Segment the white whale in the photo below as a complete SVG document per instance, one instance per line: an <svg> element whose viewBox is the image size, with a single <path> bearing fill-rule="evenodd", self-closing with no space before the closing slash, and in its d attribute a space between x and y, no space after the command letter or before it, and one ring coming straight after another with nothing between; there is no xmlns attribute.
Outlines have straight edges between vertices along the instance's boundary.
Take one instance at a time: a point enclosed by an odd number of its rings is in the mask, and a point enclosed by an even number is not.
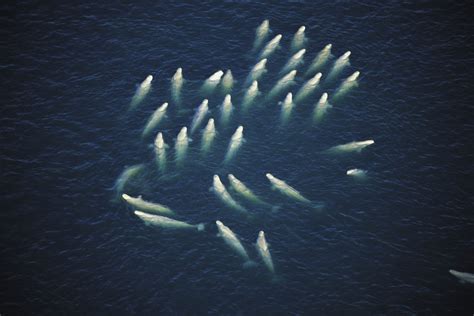
<svg viewBox="0 0 474 316"><path fill-rule="evenodd" d="M285 74L290 71L296 69L299 65L303 63L303 59L306 51L306 49L301 49L290 58L281 70L280 73L280 75Z"/></svg>
<svg viewBox="0 0 474 316"><path fill-rule="evenodd" d="M316 56L311 63L307 70L305 74L307 77L312 75L321 69L327 62L331 56L331 52L332 44L327 44Z"/></svg>
<svg viewBox="0 0 474 316"><path fill-rule="evenodd" d="M348 143L340 145L335 146L328 149L328 152L331 153L355 152L359 152L366 147L375 143L374 140L366 140L364 141L355 141Z"/></svg>
<svg viewBox="0 0 474 316"><path fill-rule="evenodd" d="M254 102L256 98L260 93L258 87L258 83L257 81L253 81L251 85L246 91L243 98L242 103L242 111L246 111Z"/></svg>
<svg viewBox="0 0 474 316"><path fill-rule="evenodd" d="M297 73L297 71L296 70L292 70L278 81L277 82L274 86L269 92L267 96L267 100L270 100L277 97L281 94L287 92L288 88L292 85L294 84L294 79Z"/></svg>
<svg viewBox="0 0 474 316"><path fill-rule="evenodd" d="M307 40L305 36L305 26L301 26L294 35L291 44L291 48L293 52L297 51L302 48Z"/></svg>
<svg viewBox="0 0 474 316"><path fill-rule="evenodd" d="M297 104L302 102L303 101L314 92L319 83L322 76L322 74L318 72L315 76L310 79L305 83L303 85L296 94L295 97L294 102Z"/></svg>
<svg viewBox="0 0 474 316"><path fill-rule="evenodd" d="M244 140L243 135L243 126L238 126L238 127L232 136L228 146L227 152L223 163L227 163L233 159L240 148Z"/></svg>
<svg viewBox="0 0 474 316"><path fill-rule="evenodd" d="M140 173L145 169L145 165L143 164L138 164L125 168L124 170L119 176L116 181L114 186L115 190L118 194L122 193L126 185L130 179L134 177Z"/></svg>
<svg viewBox="0 0 474 316"><path fill-rule="evenodd" d="M182 127L177 137L175 144L175 157L177 166L179 167L183 165L184 160L186 157L189 141L187 134L187 127Z"/></svg>
<svg viewBox="0 0 474 316"><path fill-rule="evenodd" d="M175 215L175 212L173 211L168 207L164 205L143 200L141 195L136 198L130 196L126 194L122 194L122 197L128 204L137 209L144 212L160 214L171 216Z"/></svg>
<svg viewBox="0 0 474 316"><path fill-rule="evenodd" d="M222 125L223 126L227 126L228 123L233 110L232 100L231 99L231 95L229 94L228 93L225 97L223 102L220 107L221 115L220 121Z"/></svg>
<svg viewBox="0 0 474 316"><path fill-rule="evenodd" d="M287 184L282 180L279 179L275 177L272 174L268 173L265 175L272 185L272 188L289 197L300 202L305 203L312 203L312 202L303 196L295 189Z"/></svg>
<svg viewBox="0 0 474 316"><path fill-rule="evenodd" d="M357 78L359 77L360 73L359 71L355 71L354 73L343 81L334 94L333 99L337 99L342 97L349 92L353 88L358 86L358 83Z"/></svg>
<svg viewBox="0 0 474 316"><path fill-rule="evenodd" d="M149 133L153 131L159 124L166 115L166 112L168 107L168 103L166 102L165 102L155 110L153 114L150 117L142 133L142 137L145 137L149 135Z"/></svg>
<svg viewBox="0 0 474 316"><path fill-rule="evenodd" d="M191 123L191 129L190 131L192 135L195 131L201 124L208 113L209 112L208 107L208 99L204 99L196 110Z"/></svg>
<svg viewBox="0 0 474 316"><path fill-rule="evenodd" d="M361 179L366 177L367 171L362 169L354 168L355 169L350 169L346 171L346 175Z"/></svg>
<svg viewBox="0 0 474 316"><path fill-rule="evenodd" d="M267 60L268 59L264 58L254 65L247 77L245 82L245 86L247 86L253 82L253 81L257 81L267 72L266 67Z"/></svg>
<svg viewBox="0 0 474 316"><path fill-rule="evenodd" d="M203 154L207 154L211 147L215 137L216 133L214 119L210 118L205 128L204 129L202 136L201 146L201 150Z"/></svg>
<svg viewBox="0 0 474 316"><path fill-rule="evenodd" d="M199 231L204 231L205 225L201 223L201 224L194 225L181 221L162 216L158 215L154 215L136 210L134 213L137 216L142 220L143 220L146 225L151 225L167 229L196 229Z"/></svg>
<svg viewBox="0 0 474 316"><path fill-rule="evenodd" d="M213 190L215 194L224 204L233 209L240 212L244 213L248 213L247 209L234 200L225 187L220 178L218 175L214 175L213 178Z"/></svg>
<svg viewBox="0 0 474 316"><path fill-rule="evenodd" d="M281 121L283 125L286 125L290 117L292 110L294 106L292 95L291 91L290 94L289 92L282 103L281 101Z"/></svg>
<svg viewBox="0 0 474 316"><path fill-rule="evenodd" d="M211 94L219 84L224 73L221 69L213 74L207 79L205 81L202 86L200 90L201 94Z"/></svg>
<svg viewBox="0 0 474 316"><path fill-rule="evenodd" d="M172 100L178 105L182 104L181 103L181 99L182 89L184 82L182 71L182 68L178 68L173 76L171 80L171 92Z"/></svg>
<svg viewBox="0 0 474 316"><path fill-rule="evenodd" d="M224 225L221 221L217 220L216 223L218 230L219 231L218 236L222 238L227 245L234 251L243 259L245 260L244 266L248 266L253 263L250 259L248 254L247 252L237 237L230 228Z"/></svg>
<svg viewBox="0 0 474 316"><path fill-rule="evenodd" d="M169 147L165 142L163 138L163 133L159 132L156 137L154 143L154 150L157 164L159 172L163 172L166 170L167 160L167 148Z"/></svg>
<svg viewBox="0 0 474 316"><path fill-rule="evenodd" d="M234 84L234 81L233 76L231 70L227 70L225 74L222 78L221 85L222 90L224 94L227 94L231 92Z"/></svg>
<svg viewBox="0 0 474 316"><path fill-rule="evenodd" d="M449 270L449 273L458 278L461 282L466 283L470 283L474 284L474 274L465 272L461 272L454 270L450 269L452 270Z"/></svg>
<svg viewBox="0 0 474 316"><path fill-rule="evenodd" d="M327 77L326 76L326 81L329 82L333 80L346 66L350 65L349 55L350 56L351 55L351 51L347 51L336 60L333 65Z"/></svg>
<svg viewBox="0 0 474 316"><path fill-rule="evenodd" d="M270 29L269 24L269 20L264 20L257 28L255 33L255 38L253 46L252 51L255 51L260 48L260 47L264 41L265 41L269 34Z"/></svg>
<svg viewBox="0 0 474 316"><path fill-rule="evenodd" d="M129 110L132 110L136 108L144 99L149 92L151 87L151 83L153 79L153 75L148 75L144 81L140 84L132 98L130 105Z"/></svg>
<svg viewBox="0 0 474 316"><path fill-rule="evenodd" d="M315 105L313 115L313 121L316 122L320 122L326 113L328 109L332 107L332 105L328 103L328 95L327 93L323 93L321 97L317 103Z"/></svg>
<svg viewBox="0 0 474 316"><path fill-rule="evenodd" d="M271 206L270 204L263 201L242 182L238 179L232 174L228 174L228 179L232 189L235 192L240 196L245 199L255 204L265 206Z"/></svg>
<svg viewBox="0 0 474 316"><path fill-rule="evenodd" d="M262 50L260 54L260 59L265 58L267 58L271 56L279 46L282 36L281 34L277 34L272 40L268 42Z"/></svg>
<svg viewBox="0 0 474 316"><path fill-rule="evenodd" d="M260 231L258 235L257 241L256 244L257 251L258 253L265 265L271 273L275 272L273 263L271 255L265 238L265 234L264 231Z"/></svg>

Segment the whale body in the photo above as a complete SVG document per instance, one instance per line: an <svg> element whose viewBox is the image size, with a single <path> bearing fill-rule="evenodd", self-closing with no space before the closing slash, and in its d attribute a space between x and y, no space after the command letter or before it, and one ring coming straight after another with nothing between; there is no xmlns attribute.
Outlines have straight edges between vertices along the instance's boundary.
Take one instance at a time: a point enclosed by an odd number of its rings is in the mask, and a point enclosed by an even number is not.
<svg viewBox="0 0 474 316"><path fill-rule="evenodd" d="M323 93L321 97L314 107L313 117L313 121L316 122L320 122L327 111L331 106L328 102L328 95L327 93Z"/></svg>
<svg viewBox="0 0 474 316"><path fill-rule="evenodd" d="M221 114L221 123L224 127L225 126L227 125L233 110L232 100L231 99L231 95L229 94L227 94L224 99L223 103L222 103L220 108Z"/></svg>
<svg viewBox="0 0 474 316"><path fill-rule="evenodd" d="M305 74L306 76L310 76L312 75L322 68L327 62L331 56L331 52L332 44L327 44L316 56L311 63L307 70Z"/></svg>
<svg viewBox="0 0 474 316"><path fill-rule="evenodd" d="M175 145L176 162L177 166L182 166L183 163L187 152L189 141L187 134L187 127L182 127L182 128L179 133L176 140Z"/></svg>
<svg viewBox="0 0 474 316"><path fill-rule="evenodd" d="M167 162L167 155L166 151L169 146L164 142L163 135L160 131L156 136L154 144L154 149L157 165L160 172L164 172L166 168Z"/></svg>
<svg viewBox="0 0 474 316"><path fill-rule="evenodd" d="M318 72L315 76L310 79L305 83L303 85L296 94L295 99L295 103L299 103L303 101L309 96L313 93L319 83L322 76L322 74Z"/></svg>
<svg viewBox="0 0 474 316"><path fill-rule="evenodd" d="M139 210L151 213L154 213L168 215L175 215L175 212L173 211L168 207L164 205L143 200L141 195L135 198L130 196L126 194L122 194L122 198L130 205L135 208Z"/></svg>
<svg viewBox="0 0 474 316"><path fill-rule="evenodd" d="M194 225L181 221L158 215L150 214L136 210L134 213L137 216L147 225L151 225L167 229L196 229L199 231L204 231L204 224L200 224Z"/></svg>
<svg viewBox="0 0 474 316"><path fill-rule="evenodd" d="M267 58L273 54L275 50L279 47L280 39L281 41L282 36L281 34L277 34L271 41L269 41L263 49L260 55L260 59Z"/></svg>
<svg viewBox="0 0 474 316"><path fill-rule="evenodd" d="M326 79L328 82L333 80L346 66L350 65L349 55L350 56L351 55L351 51L347 51L336 60L333 65Z"/></svg>
<svg viewBox="0 0 474 316"><path fill-rule="evenodd" d="M254 65L246 79L245 84L246 86L250 84L254 81L257 81L267 72L266 67L267 60L268 59L264 58Z"/></svg>
<svg viewBox="0 0 474 316"><path fill-rule="evenodd" d="M171 80L171 94L173 101L178 105L182 104L181 103L181 93L184 82L182 71L182 68L178 68L173 76Z"/></svg>
<svg viewBox="0 0 474 316"><path fill-rule="evenodd" d="M282 180L279 179L275 177L272 174L268 173L265 175L272 185L272 188L289 197L300 202L306 203L310 203L312 202L300 194L297 190L287 184Z"/></svg>
<svg viewBox="0 0 474 316"><path fill-rule="evenodd" d="M213 74L207 79L205 81L202 86L200 90L201 94L211 94L220 82L222 77L224 73L221 69Z"/></svg>
<svg viewBox="0 0 474 316"><path fill-rule="evenodd" d="M280 75L288 72L295 69L302 63L303 63L303 58L306 51L306 49L301 49L291 57L281 70L280 73Z"/></svg>
<svg viewBox="0 0 474 316"><path fill-rule="evenodd" d="M461 282L465 282L469 283L474 284L474 274L465 272L461 272L454 270L450 269L452 270L449 270L449 273L458 278Z"/></svg>
<svg viewBox="0 0 474 316"><path fill-rule="evenodd" d="M287 94L287 95L282 103L281 112L281 120L284 125L288 122L290 116L294 105L291 91L290 93Z"/></svg>
<svg viewBox="0 0 474 316"><path fill-rule="evenodd" d="M138 164L126 168L119 176L116 181L114 186L115 190L118 194L122 193L128 181L133 177L140 173L140 172L144 170L145 166L144 164Z"/></svg>
<svg viewBox="0 0 474 316"><path fill-rule="evenodd" d="M221 86L222 88L223 93L226 94L230 93L232 90L234 82L233 76L231 70L227 70L225 74L222 78Z"/></svg>
<svg viewBox="0 0 474 316"><path fill-rule="evenodd" d="M242 182L238 179L232 174L228 174L228 179L232 189L243 198L255 204L257 204L265 206L272 206L262 200L254 193Z"/></svg>
<svg viewBox="0 0 474 316"><path fill-rule="evenodd" d="M366 176L367 172L368 171L360 169L356 168L353 168L355 169L350 169L346 171L346 175L358 178L364 178Z"/></svg>
<svg viewBox="0 0 474 316"><path fill-rule="evenodd" d="M306 41L305 32L305 26L301 26L294 35L291 44L291 48L293 52L298 50L301 49L304 45Z"/></svg>
<svg viewBox="0 0 474 316"><path fill-rule="evenodd" d="M158 107L150 117L142 133L142 137L146 137L149 133L155 129L165 116L168 107L168 103L166 102L159 107Z"/></svg>
<svg viewBox="0 0 474 316"><path fill-rule="evenodd" d="M357 86L358 86L357 78L359 77L360 73L359 71L355 71L352 75L345 79L337 89L335 93L333 99L337 99L343 96L348 93L351 89Z"/></svg>
<svg viewBox="0 0 474 316"><path fill-rule="evenodd" d="M205 117L208 113L208 99L204 99L197 109L191 123L191 133L192 135L195 131L201 124Z"/></svg>
<svg viewBox="0 0 474 316"><path fill-rule="evenodd" d="M251 261L249 257L247 252L237 237L230 228L224 225L221 221L217 220L216 223L219 232L218 236L222 238L227 245L234 251L243 259L244 259L246 264L250 263Z"/></svg>
<svg viewBox="0 0 474 316"><path fill-rule="evenodd" d="M218 175L214 175L213 178L213 190L216 195L224 204L233 209L243 213L247 213L248 212L246 208L245 208L236 201L234 200L225 187L220 178Z"/></svg>
<svg viewBox="0 0 474 316"><path fill-rule="evenodd" d="M271 273L274 273L274 267L271 255L266 240L264 231L260 231L258 235L258 236L256 244L257 251L258 253L265 265Z"/></svg>
<svg viewBox="0 0 474 316"><path fill-rule="evenodd" d="M367 140L363 141L355 141L348 143L331 147L328 151L328 152L333 153L352 152L357 151L355 152L359 152L366 147L375 143L374 140Z"/></svg>
<svg viewBox="0 0 474 316"><path fill-rule="evenodd" d="M132 110L136 108L144 99L149 92L149 91L151 87L151 83L153 79L153 75L148 75L142 83L140 84L132 98L130 105L129 110Z"/></svg>
<svg viewBox="0 0 474 316"><path fill-rule="evenodd" d="M232 136L228 146L227 152L224 161L224 163L228 163L229 161L233 159L237 152L240 148L244 140L243 135L243 126L239 126L236 130Z"/></svg>
<svg viewBox="0 0 474 316"><path fill-rule="evenodd" d="M257 28L255 33L255 38L252 51L253 50L254 51L260 48L260 47L267 37L269 33L270 29L269 24L269 20L264 20Z"/></svg>
<svg viewBox="0 0 474 316"><path fill-rule="evenodd" d="M253 82L249 88L247 89L243 98L242 105L242 110L245 111L246 111L251 104L253 104L254 101L259 94L258 83L257 81L253 81Z"/></svg>
<svg viewBox="0 0 474 316"><path fill-rule="evenodd" d="M210 118L204 130L202 135L201 150L205 155L209 150L214 140L216 133L214 119Z"/></svg>
<svg viewBox="0 0 474 316"><path fill-rule="evenodd" d="M287 92L287 90L290 86L294 84L294 79L297 73L297 71L296 70L292 70L278 81L277 82L274 86L269 92L267 96L267 100L271 100L273 98L277 97L281 94L285 92Z"/></svg>

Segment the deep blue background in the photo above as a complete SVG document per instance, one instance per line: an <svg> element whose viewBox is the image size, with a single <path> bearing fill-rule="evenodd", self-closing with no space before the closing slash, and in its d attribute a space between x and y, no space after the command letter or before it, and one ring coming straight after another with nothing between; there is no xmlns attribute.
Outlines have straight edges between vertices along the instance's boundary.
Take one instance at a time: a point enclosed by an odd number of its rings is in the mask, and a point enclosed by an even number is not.
<svg viewBox="0 0 474 316"><path fill-rule="evenodd" d="M333 1L324 3L302 2L142 3L130 4L114 1L105 4L20 1L14 5L2 4L1 149L1 248L0 315L50 314L269 315L470 314L474 313L473 286L459 284L447 269L474 272L474 223L472 189L473 164L473 23L467 6L454 2L361 2ZM190 123L192 111L202 99L195 94L202 80L218 69L231 69L238 82L233 95L236 107L239 103L242 82L256 59L250 52L255 27L264 19L269 19L274 34L283 33L282 49L268 60L269 71L260 84L263 91L268 91L289 55L288 46L292 35L301 24L307 26L307 62L327 43L332 43L334 56L352 50L351 65L342 76L361 70L360 87L334 105L323 124L312 127L308 116L320 93L296 109L289 126L280 128L277 104L256 109L247 117L235 116L226 130L217 122L219 134L212 154L205 160L198 155L199 134L194 135L187 164L180 173L170 170L171 177L158 177L153 162L152 139L140 140L141 129L155 107L169 99L169 80L177 67L183 67L186 97L181 112L173 105L162 129L169 145L181 127ZM239 235L253 258L258 259L252 244L261 228L267 233L279 280L273 283L263 266L242 270L241 262L208 227L207 233L161 231L144 226L125 205L114 201L113 183L126 165L147 163L147 171L127 186L127 192L171 206L185 221L210 223L219 218ZM282 207L277 213L253 209L259 215L251 222L221 205L209 190L214 172L224 177L230 171L266 199ZM313 200L327 203L321 214L288 201L270 190L264 175L267 171L287 181ZM238 124L244 124L246 141L234 164L221 166L228 138ZM320 151L340 143L372 138L377 143L361 153L327 157ZM154 74L153 90L137 112L126 113L135 86L149 74ZM368 181L360 183L344 175L347 169L356 167L369 170ZM213 114L223 97L217 93L209 99ZM330 93L337 83L322 87Z"/></svg>

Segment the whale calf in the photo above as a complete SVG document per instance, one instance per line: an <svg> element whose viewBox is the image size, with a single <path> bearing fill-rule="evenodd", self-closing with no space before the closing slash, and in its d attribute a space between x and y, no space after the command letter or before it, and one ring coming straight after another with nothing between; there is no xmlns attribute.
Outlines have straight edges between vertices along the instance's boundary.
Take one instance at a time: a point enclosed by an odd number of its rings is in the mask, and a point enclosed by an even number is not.
<svg viewBox="0 0 474 316"><path fill-rule="evenodd" d="M250 105L254 102L256 98L260 93L258 87L258 83L257 81L253 81L253 82L249 88L246 91L243 98L242 103L242 111L246 111Z"/></svg>
<svg viewBox="0 0 474 316"><path fill-rule="evenodd" d="M474 274L465 272L460 272L452 269L448 272L457 278L462 282L465 283L469 283L474 284Z"/></svg>
<svg viewBox="0 0 474 316"><path fill-rule="evenodd" d="M135 198L130 196L126 194L122 194L122 198L130 205L138 210L147 212L168 215L175 215L175 212L173 211L168 207L164 205L143 200L141 195Z"/></svg>
<svg viewBox="0 0 474 316"><path fill-rule="evenodd" d="M222 238L226 244L242 258L245 260L244 266L248 266L253 263L250 259L247 252L237 237L230 228L224 225L221 221L217 220L216 223L218 230L218 236Z"/></svg>
<svg viewBox="0 0 474 316"><path fill-rule="evenodd" d="M221 79L224 74L224 73L221 69L213 74L207 79L206 79L201 88L200 91L201 94L211 94L217 86L221 81Z"/></svg>
<svg viewBox="0 0 474 316"><path fill-rule="evenodd" d="M331 56L331 52L332 44L327 44L316 56L311 63L307 70L305 74L305 76L310 76L312 75L322 68L327 62Z"/></svg>
<svg viewBox="0 0 474 316"><path fill-rule="evenodd" d="M316 122L320 122L326 113L329 108L331 108L331 104L328 103L328 95L327 93L323 93L319 100L316 104L314 108L313 117L313 121Z"/></svg>
<svg viewBox="0 0 474 316"><path fill-rule="evenodd" d="M256 245L257 251L258 253L265 265L271 273L274 273L274 267L271 255L266 240L264 231L260 231L257 238Z"/></svg>
<svg viewBox="0 0 474 316"><path fill-rule="evenodd" d="M360 73L359 71L355 71L354 73L343 81L334 94L333 99L337 99L343 96L347 93L353 88L359 85L358 84L357 78L359 77Z"/></svg>
<svg viewBox="0 0 474 316"><path fill-rule="evenodd" d="M214 140L216 133L214 119L210 118L205 128L204 129L202 136L201 146L201 150L203 154L207 154Z"/></svg>
<svg viewBox="0 0 474 316"><path fill-rule="evenodd" d="M148 136L150 132L154 130L162 120L165 117L168 106L168 102L164 102L160 107L158 107L150 117L142 133L142 137L144 137Z"/></svg>
<svg viewBox="0 0 474 316"><path fill-rule="evenodd" d="M181 103L181 93L184 82L182 71L182 68L178 68L173 76L171 80L171 92L172 100L178 105L182 104Z"/></svg>
<svg viewBox="0 0 474 316"><path fill-rule="evenodd" d="M236 201L234 200L225 187L220 178L218 175L214 175L213 178L213 190L216 195L224 204L233 209L243 213L247 213L248 212L246 208L245 208Z"/></svg>
<svg viewBox="0 0 474 316"><path fill-rule="evenodd" d="M253 81L257 81L267 72L266 67L267 60L268 59L264 58L254 65L247 77L245 82L245 86L247 86L253 82Z"/></svg>
<svg viewBox="0 0 474 316"><path fill-rule="evenodd" d="M122 193L128 181L132 178L137 175L145 169L145 165L143 164L138 164L125 168L124 170L119 176L116 181L114 186L115 190L118 194Z"/></svg>
<svg viewBox="0 0 474 316"><path fill-rule="evenodd" d="M330 153L355 152L353 151L359 152L366 147L375 143L374 140L367 140L363 141L355 141L348 143L332 147L327 151Z"/></svg>
<svg viewBox="0 0 474 316"><path fill-rule="evenodd" d="M291 48L293 52L297 51L302 48L307 40L305 36L305 26L301 26L294 35L291 44Z"/></svg>
<svg viewBox="0 0 474 316"><path fill-rule="evenodd" d="M257 28L255 32L255 38L253 46L252 51L257 51L255 50L259 49L263 42L264 41L265 41L269 34L270 29L269 24L269 20L264 20Z"/></svg>
<svg viewBox="0 0 474 316"><path fill-rule="evenodd" d="M178 167L182 166L183 163L187 152L189 141L187 134L187 127L182 127L182 128L178 134L175 144L175 155L176 163Z"/></svg>
<svg viewBox="0 0 474 316"><path fill-rule="evenodd" d="M208 113L209 112L208 107L208 99L204 99L197 109L196 110L191 123L191 133L192 135L199 126L200 126L205 117Z"/></svg>
<svg viewBox="0 0 474 316"><path fill-rule="evenodd" d="M307 49L301 49L291 57L283 67L280 72L280 75L285 74L290 71L296 69L299 65L303 63L303 58L305 54L306 50Z"/></svg>
<svg viewBox="0 0 474 316"><path fill-rule="evenodd" d="M279 96L281 94L287 92L287 90L290 86L294 84L294 79L297 73L297 71L296 70L292 70L278 81L277 82L274 86L269 92L267 96L267 100L270 100L274 98Z"/></svg>
<svg viewBox="0 0 474 316"><path fill-rule="evenodd" d="M314 92L321 79L322 75L321 73L317 73L315 76L310 79L305 83L303 85L296 94L295 99L295 103L299 103L303 101Z"/></svg>
<svg viewBox="0 0 474 316"><path fill-rule="evenodd" d="M261 205L264 206L271 206L270 204L265 202L262 200L254 193L242 182L238 179L232 174L228 174L228 179L232 189L235 192L243 198L255 204Z"/></svg>
<svg viewBox="0 0 474 316"><path fill-rule="evenodd" d="M351 55L351 51L347 51L336 60L333 65L326 79L327 82L332 81L346 66L350 65L349 55L350 56Z"/></svg>
<svg viewBox="0 0 474 316"><path fill-rule="evenodd" d="M294 106L292 95L291 91L290 93L288 93L283 102L281 102L282 107L281 108L281 121L283 125L287 124L288 121L290 117L292 110Z"/></svg>
<svg viewBox="0 0 474 316"><path fill-rule="evenodd" d="M243 126L238 126L238 127L232 136L228 146L227 152L224 161L224 163L228 163L229 161L233 159L237 152L240 148L244 140L243 135Z"/></svg>
<svg viewBox="0 0 474 316"><path fill-rule="evenodd" d="M168 147L169 147L165 142L163 138L163 133L159 132L156 137L154 143L154 150L157 164L159 172L164 172L166 168L167 162L167 154L166 152Z"/></svg>
<svg viewBox="0 0 474 316"><path fill-rule="evenodd" d="M129 108L129 110L133 110L134 109L141 103L149 92L151 87L151 83L153 79L153 75L148 75L145 79L138 87L133 97L132 98Z"/></svg>
<svg viewBox="0 0 474 316"><path fill-rule="evenodd" d="M233 76L231 70L227 70L225 74L222 78L221 84L222 90L224 94L227 94L231 92L234 84L234 81Z"/></svg>
<svg viewBox="0 0 474 316"><path fill-rule="evenodd" d="M222 125L222 126L226 126L228 123L233 110L232 100L231 99L231 95L229 94L228 93L225 97L223 102L220 107L221 115L220 121Z"/></svg>
<svg viewBox="0 0 474 316"><path fill-rule="evenodd" d="M151 225L167 229L196 229L199 231L203 231L205 227L203 223L195 225L191 224L181 221L162 216L150 214L136 210L134 213L137 216L147 225Z"/></svg>
<svg viewBox="0 0 474 316"><path fill-rule="evenodd" d="M260 59L267 58L273 54L275 50L279 47L279 44L281 40L282 36L281 34L277 34L272 40L268 42L262 50L260 54Z"/></svg>
<svg viewBox="0 0 474 316"><path fill-rule="evenodd" d="M307 203L312 203L312 202L303 196L295 189L287 184L282 180L279 179L275 177L272 174L268 173L265 175L272 185L272 188L289 197L300 202Z"/></svg>

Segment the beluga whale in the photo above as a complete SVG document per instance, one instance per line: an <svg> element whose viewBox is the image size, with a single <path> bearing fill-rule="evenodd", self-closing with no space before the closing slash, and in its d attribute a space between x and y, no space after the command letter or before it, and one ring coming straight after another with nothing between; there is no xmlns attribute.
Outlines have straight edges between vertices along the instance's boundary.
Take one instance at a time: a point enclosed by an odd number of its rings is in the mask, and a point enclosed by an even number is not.
<svg viewBox="0 0 474 316"><path fill-rule="evenodd" d="M272 205L266 202L261 199L250 189L241 181L238 179L232 174L228 174L228 179L231 187L233 191L243 198L252 203L258 205L268 207L272 207Z"/></svg>
<svg viewBox="0 0 474 316"><path fill-rule="evenodd" d="M228 146L227 152L225 156L224 162L225 164L231 161L235 156L244 141L243 134L243 126L239 125L236 130L232 136Z"/></svg>
<svg viewBox="0 0 474 316"><path fill-rule="evenodd" d="M331 52L332 44L327 44L316 56L311 63L306 72L305 75L307 77L311 76L321 69L328 61L331 56Z"/></svg>
<svg viewBox="0 0 474 316"><path fill-rule="evenodd" d="M184 82L182 71L182 68L178 68L173 76L171 80L171 96L173 101L179 106L181 103L182 93L182 89Z"/></svg>
<svg viewBox="0 0 474 316"><path fill-rule="evenodd" d="M148 120L146 125L142 133L142 137L146 137L156 128L166 115L166 112L168 107L168 103L166 102L165 102L155 110Z"/></svg>
<svg viewBox="0 0 474 316"><path fill-rule="evenodd" d="M301 26L294 35L291 44L291 48L293 52L295 52L301 49L304 45L307 40L305 36L305 26Z"/></svg>
<svg viewBox="0 0 474 316"><path fill-rule="evenodd" d="M285 74L292 70L296 69L299 65L303 63L303 58L306 52L306 49L301 49L291 57L283 67L280 72L280 75Z"/></svg>
<svg viewBox="0 0 474 316"><path fill-rule="evenodd" d="M218 236L222 238L227 245L241 257L244 261L244 267L254 266L255 262L251 261L249 256L247 252L237 237L231 229L223 224L221 221L217 220L216 223L218 231Z"/></svg>
<svg viewBox="0 0 474 316"><path fill-rule="evenodd" d="M242 112L246 112L248 108L252 105L259 94L260 94L257 81L253 81L251 85L246 91L243 98L242 103Z"/></svg>
<svg viewBox="0 0 474 316"><path fill-rule="evenodd" d="M268 173L266 175L267 178L270 182L272 186L272 189L276 190L282 194L295 200L302 203L311 204L312 202L303 196L297 190L290 186L285 182L275 177L272 174Z"/></svg>
<svg viewBox="0 0 474 316"><path fill-rule="evenodd" d="M297 71L296 70L292 70L278 81L277 82L274 86L269 92L265 98L269 101L273 99L286 92L294 83L294 79L297 73Z"/></svg>
<svg viewBox="0 0 474 316"><path fill-rule="evenodd" d="M223 77L222 76L221 87L222 91L224 94L228 94L232 92L233 84L234 86L234 81L233 76L231 70L227 70Z"/></svg>
<svg viewBox="0 0 474 316"><path fill-rule="evenodd" d="M135 198L130 196L126 194L122 194L122 198L130 205L136 209L146 212L164 215L173 216L175 215L175 212L173 211L168 207L164 205L143 200L141 195Z"/></svg>
<svg viewBox="0 0 474 316"><path fill-rule="evenodd" d="M221 81L221 79L224 74L223 70L219 70L206 79L202 86L199 92L203 95L208 95L212 94L217 86Z"/></svg>
<svg viewBox="0 0 474 316"><path fill-rule="evenodd" d="M294 106L292 95L292 94L290 91L285 98L283 102L281 102L281 121L282 125L286 125L287 124L291 114L292 110Z"/></svg>
<svg viewBox="0 0 474 316"><path fill-rule="evenodd" d="M266 67L267 60L268 59L264 58L254 65L247 77L245 82L245 86L249 86L252 82L260 80L261 77L267 72Z"/></svg>
<svg viewBox="0 0 474 316"><path fill-rule="evenodd" d="M346 66L350 65L350 61L349 58L351 54L351 51L347 51L336 60L333 65L327 77L326 78L326 82L330 82L336 78L339 74Z"/></svg>
<svg viewBox="0 0 474 316"><path fill-rule="evenodd" d="M469 283L474 284L474 274L465 272L460 272L452 269L448 272L457 278L463 283Z"/></svg>
<svg viewBox="0 0 474 316"><path fill-rule="evenodd" d="M269 20L264 20L257 28L255 32L255 39L253 45L252 51L255 51L259 49L264 41L266 40L269 34L270 30Z"/></svg>
<svg viewBox="0 0 474 316"><path fill-rule="evenodd" d="M319 83L322 76L321 72L316 74L316 75L303 84L303 85L298 91L295 96L295 100L293 101L297 104L300 103L310 96L315 90Z"/></svg>
<svg viewBox="0 0 474 316"><path fill-rule="evenodd" d="M151 87L151 83L153 79L153 75L148 75L145 79L138 87L133 97L132 98L129 108L129 110L134 110L145 98L149 92Z"/></svg>
<svg viewBox="0 0 474 316"><path fill-rule="evenodd" d="M121 194L123 191L126 185L132 178L136 176L140 173L145 169L145 165L143 164L137 164L132 166L131 166L124 169L124 171L120 174L115 183L114 188L117 194Z"/></svg>
<svg viewBox="0 0 474 316"><path fill-rule="evenodd" d="M208 153L216 135L215 125L214 120L213 118L210 118L206 126L203 131L201 145L201 151L204 155Z"/></svg>
<svg viewBox="0 0 474 316"><path fill-rule="evenodd" d="M355 141L348 143L332 147L327 150L328 153L336 153L357 152L361 152L361 150L375 143L374 140L367 140L363 141Z"/></svg>
<svg viewBox="0 0 474 316"><path fill-rule="evenodd" d="M154 143L154 147L155 157L158 169L162 174L166 169L167 161L167 149L169 146L165 143L162 132L159 132L156 137Z"/></svg>
<svg viewBox="0 0 474 316"><path fill-rule="evenodd" d="M367 173L367 171L362 169L354 168L355 169L350 169L346 171L346 175L353 177L360 180L366 179Z"/></svg>
<svg viewBox="0 0 474 316"><path fill-rule="evenodd" d="M191 136L195 131L201 124L208 113L209 112L208 107L208 99L204 99L196 110L191 123L191 131L190 129Z"/></svg>
<svg viewBox="0 0 474 316"><path fill-rule="evenodd" d="M281 34L277 34L273 39L268 42L262 50L259 57L261 59L270 57L275 51L278 47L279 49L279 44L281 40L282 36Z"/></svg>
<svg viewBox="0 0 474 316"><path fill-rule="evenodd" d="M353 88L358 86L358 82L357 80L360 74L360 72L359 71L355 71L352 75L345 79L337 89L334 94L333 97L333 101L338 99L342 97L348 93Z"/></svg>
<svg viewBox="0 0 474 316"><path fill-rule="evenodd" d="M231 96L230 94L227 94L224 99L220 107L221 116L220 117L220 122L222 125L223 126L227 126L228 123L231 115L233 111L233 107L232 103Z"/></svg>
<svg viewBox="0 0 474 316"><path fill-rule="evenodd" d="M187 127L182 127L180 131L177 136L175 144L175 158L176 164L179 168L180 167L182 166L186 157L189 141L187 134Z"/></svg>
<svg viewBox="0 0 474 316"><path fill-rule="evenodd" d="M195 229L198 231L204 231L205 227L204 223L194 225L181 221L173 219L163 216L151 214L136 210L134 214L140 218L146 225L150 225L159 227L165 229Z"/></svg>
<svg viewBox="0 0 474 316"><path fill-rule="evenodd" d="M332 106L328 101L328 95L325 91L325 93L323 93L318 102L315 104L313 114L313 122L317 123L320 122L326 113L328 109L332 107Z"/></svg>
<svg viewBox="0 0 474 316"><path fill-rule="evenodd" d="M242 213L248 213L247 209L234 200L225 187L220 178L218 175L214 175L213 178L213 185L212 189L215 194L226 206Z"/></svg>
<svg viewBox="0 0 474 316"><path fill-rule="evenodd" d="M269 271L273 274L275 271L274 266L271 255L269 249L268 244L266 240L264 231L260 231L256 242L256 248L259 255L262 260Z"/></svg>

